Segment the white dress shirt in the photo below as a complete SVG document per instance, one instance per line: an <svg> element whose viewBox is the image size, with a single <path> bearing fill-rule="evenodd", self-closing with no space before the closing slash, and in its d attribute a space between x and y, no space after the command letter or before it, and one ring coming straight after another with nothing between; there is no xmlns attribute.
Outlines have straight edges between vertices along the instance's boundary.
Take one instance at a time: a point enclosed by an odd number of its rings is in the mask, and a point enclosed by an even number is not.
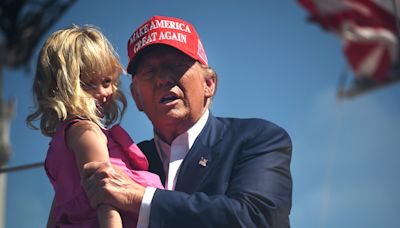
<svg viewBox="0 0 400 228"><path fill-rule="evenodd" d="M206 110L202 117L186 132L180 135L174 139L170 145L162 141L155 133L154 139L155 145L163 165L164 172L166 175L165 186L164 186L166 190L175 190L176 181L179 171L181 165L183 160L194 143L196 139L204 127L207 121L210 111ZM141 205L138 219L137 228L148 228L151 206L151 204L156 188L152 187L146 187L143 199Z"/></svg>

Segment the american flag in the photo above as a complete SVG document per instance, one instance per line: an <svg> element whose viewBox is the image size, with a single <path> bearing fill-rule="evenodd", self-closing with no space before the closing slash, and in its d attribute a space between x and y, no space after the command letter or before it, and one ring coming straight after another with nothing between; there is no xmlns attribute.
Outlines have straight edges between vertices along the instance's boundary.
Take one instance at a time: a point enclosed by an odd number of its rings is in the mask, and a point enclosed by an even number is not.
<svg viewBox="0 0 400 228"><path fill-rule="evenodd" d="M394 66L398 63L399 46L397 16L397 6L400 6L400 0L297 0L310 14L310 20L317 23L324 29L337 35L342 41L344 53L355 76L358 81L368 80L377 83L384 83L392 79ZM395 74L399 74L398 70ZM400 75L393 75L396 77Z"/></svg>

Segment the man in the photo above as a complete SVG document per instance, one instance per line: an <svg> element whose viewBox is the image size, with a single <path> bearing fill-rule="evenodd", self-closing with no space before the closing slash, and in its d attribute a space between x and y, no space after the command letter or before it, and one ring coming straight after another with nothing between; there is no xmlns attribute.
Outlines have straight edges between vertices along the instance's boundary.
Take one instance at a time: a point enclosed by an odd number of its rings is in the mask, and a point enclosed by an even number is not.
<svg viewBox="0 0 400 228"><path fill-rule="evenodd" d="M83 185L93 206L103 203L111 204L120 209L139 213L138 227L289 227L289 215L291 207L292 184L290 166L292 146L289 135L282 129L273 123L259 119L215 118L208 110L217 87L217 74L209 67L203 46L193 26L187 22L176 18L155 16L148 20L135 31L129 40L128 47L129 62L128 71L132 76L131 92L138 109L147 115L154 127L154 139L139 144L149 161L149 170L159 175L166 189L145 188L135 183L121 173L115 170L107 163L92 163L86 164L83 176Z"/></svg>

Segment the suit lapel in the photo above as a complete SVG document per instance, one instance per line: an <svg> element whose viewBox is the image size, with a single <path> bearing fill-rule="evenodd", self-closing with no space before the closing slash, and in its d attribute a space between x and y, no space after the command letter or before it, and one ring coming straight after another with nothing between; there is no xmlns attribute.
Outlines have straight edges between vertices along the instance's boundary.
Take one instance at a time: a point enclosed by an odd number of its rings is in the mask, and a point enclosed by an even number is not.
<svg viewBox="0 0 400 228"><path fill-rule="evenodd" d="M192 147L189 151L181 165L175 189L181 191L188 193L194 192L205 179L216 164L212 161L216 161L219 155L218 151L213 151L213 146L217 144L222 138L223 134L225 130L224 125L219 121L210 113L209 117L205 126L202 131L197 138Z"/></svg>

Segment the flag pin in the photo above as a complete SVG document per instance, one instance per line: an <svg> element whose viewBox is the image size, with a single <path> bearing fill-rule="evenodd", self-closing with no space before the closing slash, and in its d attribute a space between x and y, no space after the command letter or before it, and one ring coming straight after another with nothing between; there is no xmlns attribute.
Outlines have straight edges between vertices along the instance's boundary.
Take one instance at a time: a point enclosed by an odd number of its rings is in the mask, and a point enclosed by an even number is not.
<svg viewBox="0 0 400 228"><path fill-rule="evenodd" d="M206 158L202 157L201 157L199 161L199 165L203 167L206 167L207 165L208 160Z"/></svg>

